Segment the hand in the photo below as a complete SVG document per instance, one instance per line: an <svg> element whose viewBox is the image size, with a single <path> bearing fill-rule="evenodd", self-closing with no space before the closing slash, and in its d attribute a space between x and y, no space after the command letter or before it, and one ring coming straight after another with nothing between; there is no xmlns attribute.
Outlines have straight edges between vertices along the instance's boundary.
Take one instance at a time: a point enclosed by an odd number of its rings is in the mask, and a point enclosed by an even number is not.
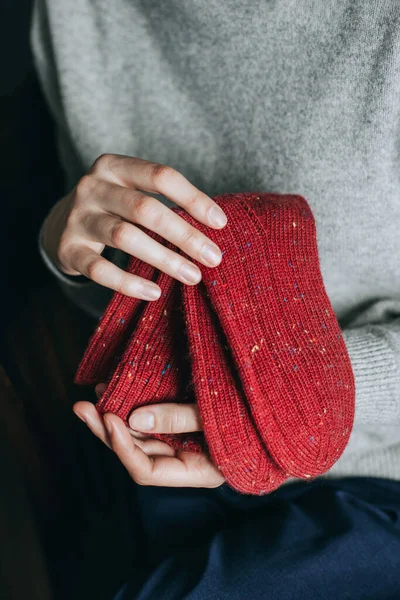
<svg viewBox="0 0 400 600"><path fill-rule="evenodd" d="M120 460L136 483L148 486L216 488L224 482L224 478L205 453L197 454L182 451L177 452L164 442L148 437L155 433L179 433L200 431L202 427L197 407L192 404L185 405L175 404L160 404L138 408L132 413L129 422L132 429L128 428L118 416L109 413L102 417L91 402L79 402L74 405L74 412L102 442L115 452ZM96 394L99 399L107 387L103 383L96 386ZM146 429L144 427L146 420L146 414L151 416Z"/></svg>
<svg viewBox="0 0 400 600"><path fill-rule="evenodd" d="M82 274L100 284L129 296L149 300L156 300L161 294L160 288L155 284L135 275L127 273L100 255L106 246L117 248L149 264L186 284L193 285L201 281L200 269L187 259L150 238L138 225L155 232L182 250L190 257L209 267L218 266L222 257L220 249L207 237L158 200L144 193L162 194L184 209L198 221L215 229L221 229L226 223L226 215L210 198L196 188L182 175L171 167L121 155L105 154L97 159L88 173L79 182L73 191L57 203L48 216L43 229L43 243L46 251L55 264L66 274L77 275Z"/></svg>

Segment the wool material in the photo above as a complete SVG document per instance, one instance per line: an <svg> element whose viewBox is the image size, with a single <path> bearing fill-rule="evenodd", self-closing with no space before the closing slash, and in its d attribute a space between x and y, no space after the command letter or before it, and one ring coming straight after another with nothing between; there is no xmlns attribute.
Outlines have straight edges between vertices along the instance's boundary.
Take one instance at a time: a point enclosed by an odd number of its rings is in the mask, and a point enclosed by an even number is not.
<svg viewBox="0 0 400 600"><path fill-rule="evenodd" d="M90 384L107 381L107 390L97 406L100 413L113 412L126 422L133 409L147 404L176 401L197 403L204 428L204 438L198 434L158 436L177 449L197 452L206 450L231 486L244 493L261 494L272 492L290 477L309 479L327 472L343 453L349 439L354 418L355 390L353 371L341 331L324 286L319 263L315 220L307 201L299 195L249 194L225 194L214 199L227 214L228 224L223 230L211 231L180 210L180 215L208 235L223 251L223 259L218 268L207 268L197 263L202 272L202 282L196 286L186 286L132 258L128 270L156 281L163 291L160 301L146 303L116 293L91 340L76 377L77 383Z"/></svg>

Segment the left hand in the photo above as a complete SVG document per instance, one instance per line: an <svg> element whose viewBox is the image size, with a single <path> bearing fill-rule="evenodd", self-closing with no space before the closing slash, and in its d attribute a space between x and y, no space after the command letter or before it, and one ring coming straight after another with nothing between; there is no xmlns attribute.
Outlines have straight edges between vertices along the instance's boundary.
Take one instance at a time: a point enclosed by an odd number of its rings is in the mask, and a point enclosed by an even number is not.
<svg viewBox="0 0 400 600"><path fill-rule="evenodd" d="M75 413L104 444L114 451L134 481L140 485L153 486L214 488L224 484L224 479L221 473L213 464L209 456L203 453L199 454L182 451L177 452L167 444L150 437L155 433L185 433L203 430L196 404L176 404L170 403L147 406L136 409L130 416L128 428L118 416L108 413L102 417L91 402L77 402L73 408ZM99 384L96 388L96 394L99 399L106 389L106 384Z"/></svg>

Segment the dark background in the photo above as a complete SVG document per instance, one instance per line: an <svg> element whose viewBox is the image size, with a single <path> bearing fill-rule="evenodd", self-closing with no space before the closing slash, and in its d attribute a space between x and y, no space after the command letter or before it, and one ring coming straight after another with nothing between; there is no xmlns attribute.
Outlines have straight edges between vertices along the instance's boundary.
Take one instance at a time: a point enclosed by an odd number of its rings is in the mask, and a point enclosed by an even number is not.
<svg viewBox="0 0 400 600"><path fill-rule="evenodd" d="M0 355L0 599L7 600L109 600L132 574L144 578L147 569L137 508L136 489L127 473L115 456L88 431L72 412L73 403L82 399L95 401L93 390L83 390L73 384L75 373L95 324L67 299L41 261L38 249L39 228L51 206L64 194L63 174L57 156L53 124L34 69L29 40L32 0L0 0L0 196L1 200L0 243L0 296L1 300Z"/></svg>
<svg viewBox="0 0 400 600"><path fill-rule="evenodd" d="M130 564L119 570L121 559L117 553L114 566L107 559L108 571L99 576L98 553L106 554L115 536L121 507L115 510L115 519L105 519L121 477L132 486L116 462L74 417L71 409L74 400L92 397L73 386L73 376L93 326L65 299L42 263L38 250L38 235L40 226L50 207L62 196L64 188L63 175L57 157L53 124L36 75L30 50L29 33L33 0L0 0L0 196L1 200L0 241L0 292L2 321L0 327L0 593L1 600L78 600L111 598L132 569ZM110 485L104 486L103 476L108 466ZM127 561L133 553L128 544L126 553ZM104 523L110 523L109 531L104 531Z"/></svg>
<svg viewBox="0 0 400 600"><path fill-rule="evenodd" d="M34 69L29 42L29 32L32 0L0 0L0 54L1 58L0 81L0 191L2 215L1 220L0 251L2 266L2 281L6 283L2 296L2 309L12 318L22 307L29 288L38 286L47 275L37 252L37 236L40 225L49 208L61 195L63 188L63 177L56 155L52 120L47 109Z"/></svg>

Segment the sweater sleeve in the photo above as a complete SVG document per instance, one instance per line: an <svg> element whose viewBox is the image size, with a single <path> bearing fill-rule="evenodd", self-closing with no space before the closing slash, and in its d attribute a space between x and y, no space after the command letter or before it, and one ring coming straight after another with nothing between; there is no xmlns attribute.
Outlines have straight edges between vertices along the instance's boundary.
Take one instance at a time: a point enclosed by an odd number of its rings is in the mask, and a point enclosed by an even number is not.
<svg viewBox="0 0 400 600"><path fill-rule="evenodd" d="M74 144L70 138L68 126L65 115L58 75L56 54L53 47L49 23L49 17L45 0L35 0L33 9L30 40L37 74L48 106L56 125L58 153L66 176L66 191L72 189L83 174L85 170L74 148ZM99 318L111 297L113 292L83 277L75 277L64 274L52 261L45 251L43 243L43 225L39 234L39 251L45 264L54 276L63 291L71 300L92 317Z"/></svg>
<svg viewBox="0 0 400 600"><path fill-rule="evenodd" d="M30 42L36 71L48 107L56 125L56 136L58 155L65 174L65 192L73 188L86 171L73 142L64 109L63 97L58 74L57 55L53 44L46 0L35 0L33 8L30 35Z"/></svg>
<svg viewBox="0 0 400 600"><path fill-rule="evenodd" d="M375 302L358 316L352 323L347 326L343 327L343 337L346 344L354 372L356 387L356 408L355 425L391 425L400 424L400 300L390 300L386 299Z"/></svg>
<svg viewBox="0 0 400 600"><path fill-rule="evenodd" d="M104 310L111 298L113 291L97 284L82 276L70 276L65 274L55 265L46 252L43 243L43 225L39 235L39 252L45 264L49 270L55 277L57 282L64 294L68 297L78 306L91 317L97 319L101 316Z"/></svg>

